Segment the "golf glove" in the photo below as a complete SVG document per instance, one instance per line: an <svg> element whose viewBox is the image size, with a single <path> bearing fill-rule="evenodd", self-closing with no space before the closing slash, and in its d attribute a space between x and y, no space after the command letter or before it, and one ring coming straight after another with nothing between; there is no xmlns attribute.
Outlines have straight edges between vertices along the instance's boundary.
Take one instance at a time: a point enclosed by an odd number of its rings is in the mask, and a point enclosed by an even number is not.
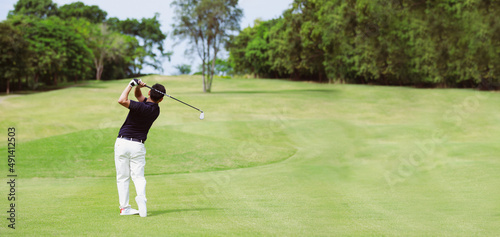
<svg viewBox="0 0 500 237"><path fill-rule="evenodd" d="M130 86L133 87L137 85L138 85L141 80L137 79L132 79L130 82Z"/></svg>

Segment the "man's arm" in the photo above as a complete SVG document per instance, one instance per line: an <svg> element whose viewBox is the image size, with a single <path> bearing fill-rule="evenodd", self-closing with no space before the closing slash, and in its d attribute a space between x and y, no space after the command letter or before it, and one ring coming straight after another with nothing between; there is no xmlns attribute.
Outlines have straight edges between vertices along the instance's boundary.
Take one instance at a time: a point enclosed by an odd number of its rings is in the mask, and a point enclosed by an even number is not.
<svg viewBox="0 0 500 237"><path fill-rule="evenodd" d="M118 103L127 108L129 108L130 104L130 99L129 101L128 96L132 88L130 85L127 85L127 86L122 93L118 100Z"/></svg>
<svg viewBox="0 0 500 237"><path fill-rule="evenodd" d="M143 102L146 98L145 95L144 97L141 91L141 88L144 87L145 83L141 81L139 81L139 83L136 88L135 91L135 96L139 102Z"/></svg>

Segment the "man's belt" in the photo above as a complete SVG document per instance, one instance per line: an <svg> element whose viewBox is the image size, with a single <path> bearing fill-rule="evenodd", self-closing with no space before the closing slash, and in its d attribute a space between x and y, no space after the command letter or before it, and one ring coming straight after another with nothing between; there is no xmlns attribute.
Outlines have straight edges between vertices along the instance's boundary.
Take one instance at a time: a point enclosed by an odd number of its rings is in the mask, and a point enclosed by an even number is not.
<svg viewBox="0 0 500 237"><path fill-rule="evenodd" d="M118 136L118 138L119 138L132 141L137 142L143 143L146 141L138 139L134 138L130 138L122 136Z"/></svg>

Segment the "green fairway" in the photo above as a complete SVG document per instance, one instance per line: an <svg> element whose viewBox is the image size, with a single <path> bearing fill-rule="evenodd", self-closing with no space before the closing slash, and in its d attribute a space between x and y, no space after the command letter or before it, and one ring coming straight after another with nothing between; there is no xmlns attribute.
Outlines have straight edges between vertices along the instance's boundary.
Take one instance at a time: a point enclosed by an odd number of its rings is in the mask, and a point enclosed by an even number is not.
<svg viewBox="0 0 500 237"><path fill-rule="evenodd" d="M212 94L202 94L201 77L181 77L151 76L142 79L149 84L163 83L168 93L205 111L205 120L198 120L199 112L167 98L160 105L162 113L153 125L146 143L148 218L119 215L113 151L115 139L128 111L116 102L128 80L95 82L60 90L7 98L0 101L0 126L4 132L0 152L7 155L7 127L16 127L16 230L8 228L8 156L4 155L1 173L4 181L0 186L1 236L177 236L181 235L200 236L264 235L269 236L500 236L500 111L500 93L452 89L420 89L351 85L335 85L275 80L233 79L216 79ZM135 190L132 186L131 205L136 209Z"/></svg>

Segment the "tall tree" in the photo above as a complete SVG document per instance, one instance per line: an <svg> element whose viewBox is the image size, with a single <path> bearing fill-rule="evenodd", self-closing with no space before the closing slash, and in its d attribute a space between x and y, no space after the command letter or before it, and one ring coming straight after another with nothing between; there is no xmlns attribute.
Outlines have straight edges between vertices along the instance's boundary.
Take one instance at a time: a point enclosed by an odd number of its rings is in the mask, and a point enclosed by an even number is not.
<svg viewBox="0 0 500 237"><path fill-rule="evenodd" d="M202 62L202 69L203 91L206 92L206 64L209 60L207 53L207 49L210 42L207 29L208 27L205 21L205 16L197 13L197 6L201 0L180 0L170 3L175 9L175 15L174 20L178 22L177 24L173 24L174 29L173 36L183 40L188 39L190 44L193 46L189 52L196 51Z"/></svg>
<svg viewBox="0 0 500 237"><path fill-rule="evenodd" d="M229 61L231 65L236 73L244 74L249 73L253 73L255 72L251 69L251 65L246 58L246 47L250 41L254 36L254 30L252 27L248 27L239 32L238 36L233 36L231 40L229 40L226 46L229 52Z"/></svg>
<svg viewBox="0 0 500 237"><path fill-rule="evenodd" d="M96 79L100 81L104 69L104 65L106 61L113 61L117 59L124 52L126 44L124 44L125 40L121 34L109 30L106 24L99 24L94 28L91 36L92 42L91 48L93 52L94 59L93 59L96 70Z"/></svg>
<svg viewBox="0 0 500 237"><path fill-rule="evenodd" d="M230 40L226 46L230 53L229 61L234 69L236 73L249 73L254 74L254 77L273 77L278 78L281 76L277 71L272 69L272 62L271 58L274 52L270 43L271 28L277 24L281 19L276 19L265 21L258 19L254 21L254 26L245 28L235 37Z"/></svg>
<svg viewBox="0 0 500 237"><path fill-rule="evenodd" d="M57 12L57 16L64 20L67 20L71 18L75 18L80 19L82 18L87 20L92 23L101 23L105 20L107 16L107 12L101 9L97 5L88 6L83 3L78 1L73 3L67 4L60 7Z"/></svg>
<svg viewBox="0 0 500 237"><path fill-rule="evenodd" d="M64 74L69 79L74 79L75 83L80 79L91 78L91 74L93 62L92 60L93 54L92 50L89 48L92 43L91 40L91 28L94 25L85 18L72 18L64 22L73 30L74 34L68 34L68 38L66 40L67 60L62 70Z"/></svg>
<svg viewBox="0 0 500 237"><path fill-rule="evenodd" d="M249 62L254 75L259 75L263 77L267 76L270 71L271 66L269 58L269 45L267 37L268 37L269 26L269 22L265 22L255 21L254 34L253 39L249 41L245 48L245 52L244 57Z"/></svg>
<svg viewBox="0 0 500 237"><path fill-rule="evenodd" d="M159 21L159 13L155 13L154 17L150 18L142 18L139 26L140 30L138 36L142 39L143 43L142 46L147 54L146 55L150 61L144 59L144 63L152 67L156 70L163 72L162 63L162 58L167 57L169 61L173 52L165 52L163 45L167 35L161 31L161 25Z"/></svg>
<svg viewBox="0 0 500 237"><path fill-rule="evenodd" d="M127 18L126 20L120 20L117 18L111 18L106 21L110 28L110 29L138 38L143 42L141 46L143 54L138 54L136 60L137 60L136 65L141 65L138 67L133 68L140 71L134 72L139 75L143 65L148 65L159 71L163 71L162 64L162 58L167 57L169 61L173 52L165 52L163 45L167 36L161 30L161 25L159 21L159 13L155 13L154 17L150 18L143 18L140 20Z"/></svg>
<svg viewBox="0 0 500 237"><path fill-rule="evenodd" d="M52 0L19 0L14 6L14 10L10 11L8 15L10 17L14 15L21 15L32 16L37 18L41 18L43 19L52 16L57 15L57 4L53 3Z"/></svg>
<svg viewBox="0 0 500 237"><path fill-rule="evenodd" d="M85 61L79 56L86 57L90 57L89 50L85 44L84 40L74 29L67 25L57 17L50 17L44 20L38 20L29 18L25 19L25 37L29 44L32 54L31 58L33 62L35 77L35 84L40 76L49 84L57 85L65 66L68 66L68 60L75 60L71 63L84 63Z"/></svg>
<svg viewBox="0 0 500 237"><path fill-rule="evenodd" d="M5 89L6 93L9 94L10 90L10 83L12 78L20 77L25 69L29 67L29 57L30 53L29 51L28 42L24 40L22 32L19 28L17 28L9 21L0 22L0 83L1 81L0 87Z"/></svg>
<svg viewBox="0 0 500 237"><path fill-rule="evenodd" d="M300 71L298 67L300 66L302 48L300 36L298 29L300 29L300 20L295 17L296 14L290 9L284 12L283 16L270 30L270 49L273 51L269 54L272 69L283 75L289 75L296 79L300 79Z"/></svg>
<svg viewBox="0 0 500 237"><path fill-rule="evenodd" d="M308 78L323 81L324 75L324 68L323 64L324 58L324 51L317 45L321 45L323 30L317 26L319 21L319 17L317 13L323 5L323 0L295 0L290 10L284 12L283 17L288 29L297 29L295 30L287 30L283 36L285 37L284 41L288 43L291 47L292 53L295 56L292 61L296 61L293 72L296 78Z"/></svg>
<svg viewBox="0 0 500 237"><path fill-rule="evenodd" d="M239 30L239 23L243 14L241 9L238 6L238 0L178 0L171 3L175 10L175 19L178 23L173 25L174 29L173 34L181 39L188 39L202 61L202 66L203 92L211 92L213 78L215 71L215 64L218 54L228 38L231 32ZM208 70L208 78L206 75ZM213 63L209 64L210 60Z"/></svg>

